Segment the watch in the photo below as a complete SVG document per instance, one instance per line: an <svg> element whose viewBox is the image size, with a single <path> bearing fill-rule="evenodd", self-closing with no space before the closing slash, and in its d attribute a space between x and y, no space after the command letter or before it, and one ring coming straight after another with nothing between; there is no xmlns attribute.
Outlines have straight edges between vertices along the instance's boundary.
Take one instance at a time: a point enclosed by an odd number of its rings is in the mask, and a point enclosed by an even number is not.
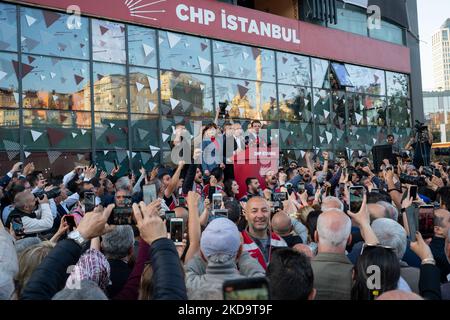
<svg viewBox="0 0 450 320"><path fill-rule="evenodd" d="M83 238L79 232L80 231L73 231L68 234L67 238L72 240L75 241L81 248L86 242L87 244L87 240Z"/></svg>

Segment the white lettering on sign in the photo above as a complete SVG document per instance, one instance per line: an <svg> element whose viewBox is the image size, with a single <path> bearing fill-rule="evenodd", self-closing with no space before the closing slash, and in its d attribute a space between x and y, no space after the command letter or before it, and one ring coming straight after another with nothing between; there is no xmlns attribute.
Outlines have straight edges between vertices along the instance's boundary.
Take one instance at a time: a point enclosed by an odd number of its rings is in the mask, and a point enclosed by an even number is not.
<svg viewBox="0 0 450 320"><path fill-rule="evenodd" d="M225 30L236 31L280 40L296 44L300 44L300 40L296 29L285 27L279 25L247 18L245 17L228 14L223 8L220 15L221 28ZM209 25L216 21L216 15L214 11L207 9L200 8L183 4L179 4L176 8L176 15L178 19L184 22L188 21L204 25Z"/></svg>

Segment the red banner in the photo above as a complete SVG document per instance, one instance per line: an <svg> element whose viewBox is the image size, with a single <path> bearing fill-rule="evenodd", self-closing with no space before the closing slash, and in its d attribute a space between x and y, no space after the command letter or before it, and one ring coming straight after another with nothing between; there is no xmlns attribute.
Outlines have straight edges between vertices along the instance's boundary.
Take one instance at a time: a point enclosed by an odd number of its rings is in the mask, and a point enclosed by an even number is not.
<svg viewBox="0 0 450 320"><path fill-rule="evenodd" d="M409 48L372 39L347 32L327 28L242 7L225 4L217 1L195 0L113 0L103 1L81 0L24 0L22 1L10 1L37 5L43 7L63 10L72 13L69 9L73 10L74 6L78 6L82 14L165 29L205 36L218 39L310 55L323 58L407 73L411 72Z"/></svg>

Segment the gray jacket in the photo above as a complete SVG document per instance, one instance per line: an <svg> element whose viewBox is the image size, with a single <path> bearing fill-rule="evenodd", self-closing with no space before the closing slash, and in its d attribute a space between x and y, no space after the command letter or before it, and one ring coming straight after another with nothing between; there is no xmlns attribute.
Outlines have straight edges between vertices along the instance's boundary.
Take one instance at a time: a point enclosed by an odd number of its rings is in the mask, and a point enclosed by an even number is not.
<svg viewBox="0 0 450 320"><path fill-rule="evenodd" d="M223 300L222 289L223 281L227 280L245 277L265 277L265 272L257 260L251 257L247 252L243 251L239 259L237 265L234 260L224 263L217 263L209 262L208 264L198 255L194 256L187 264L185 267L186 279L186 286L189 300Z"/></svg>

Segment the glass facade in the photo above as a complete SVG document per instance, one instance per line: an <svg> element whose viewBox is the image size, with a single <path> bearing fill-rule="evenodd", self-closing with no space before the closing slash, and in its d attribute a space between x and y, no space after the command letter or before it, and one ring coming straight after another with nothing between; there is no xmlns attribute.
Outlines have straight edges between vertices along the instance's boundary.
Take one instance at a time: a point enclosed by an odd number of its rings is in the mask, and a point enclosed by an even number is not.
<svg viewBox="0 0 450 320"><path fill-rule="evenodd" d="M137 171L141 165L147 168L170 159L170 137L176 124L183 122L193 135L194 121L213 122L215 106L226 102L233 121L241 123L245 130L252 119L262 119L265 129L278 129L282 159L303 161L305 150L327 150L333 156L351 150L356 155L368 154L373 145L384 142L387 133L391 132L405 142L411 130L409 79L407 75L345 64L352 87L340 87L328 60L160 30L90 18L82 18L78 30L72 30L66 25L67 15L50 11L13 5L0 2L0 170L4 171L20 159L33 162L57 175L72 169L75 162L93 160L102 168L110 171L117 160L125 173L129 168ZM20 16L19 24L14 18Z"/></svg>

